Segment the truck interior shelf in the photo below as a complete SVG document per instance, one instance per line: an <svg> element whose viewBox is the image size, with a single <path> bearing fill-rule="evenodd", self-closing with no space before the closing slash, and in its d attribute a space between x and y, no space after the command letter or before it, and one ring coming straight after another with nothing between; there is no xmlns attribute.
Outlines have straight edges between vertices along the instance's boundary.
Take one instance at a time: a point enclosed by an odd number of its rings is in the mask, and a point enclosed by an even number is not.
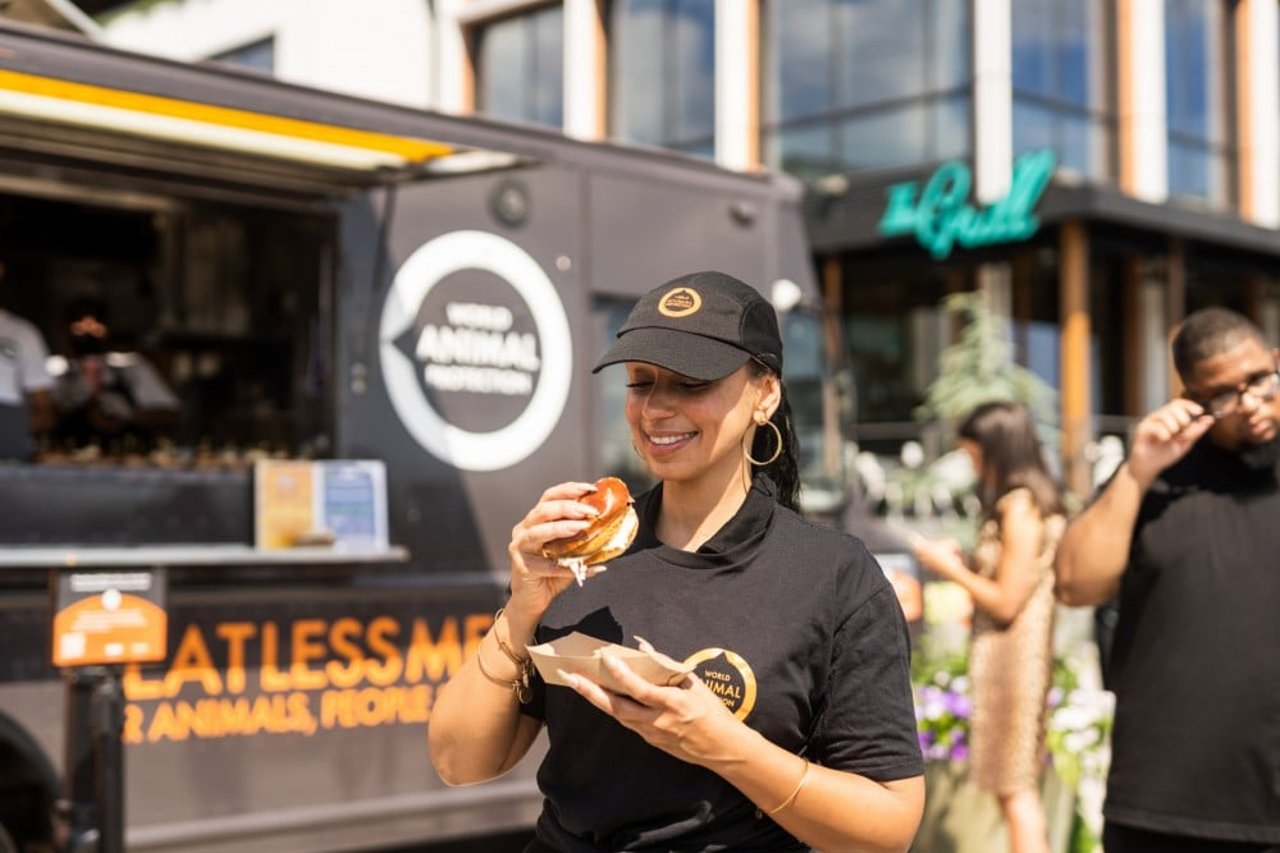
<svg viewBox="0 0 1280 853"><path fill-rule="evenodd" d="M321 547L302 547L286 549L266 550L244 545L212 545L194 543L186 545L121 547L76 547L72 546L0 548L0 568L77 568L209 566L228 565L242 566L317 565L392 563L406 563L410 557L407 549L401 547L373 550L350 550Z"/></svg>

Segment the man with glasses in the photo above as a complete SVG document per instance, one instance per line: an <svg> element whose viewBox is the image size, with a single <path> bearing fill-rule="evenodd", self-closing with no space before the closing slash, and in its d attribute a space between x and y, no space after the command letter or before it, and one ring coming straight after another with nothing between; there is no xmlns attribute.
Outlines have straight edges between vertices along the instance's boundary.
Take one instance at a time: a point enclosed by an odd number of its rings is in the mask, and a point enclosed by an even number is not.
<svg viewBox="0 0 1280 853"><path fill-rule="evenodd" d="M1096 605L1119 594L1119 618L1111 652L1112 684L1117 701L1106 802L1104 844L1107 852L1280 853L1280 439L1280 382L1276 355L1250 320L1221 308L1195 312L1182 323L1172 342L1173 359L1186 393L1149 414L1136 427L1127 458L1090 506L1067 528L1056 555L1059 600L1072 605Z"/></svg>

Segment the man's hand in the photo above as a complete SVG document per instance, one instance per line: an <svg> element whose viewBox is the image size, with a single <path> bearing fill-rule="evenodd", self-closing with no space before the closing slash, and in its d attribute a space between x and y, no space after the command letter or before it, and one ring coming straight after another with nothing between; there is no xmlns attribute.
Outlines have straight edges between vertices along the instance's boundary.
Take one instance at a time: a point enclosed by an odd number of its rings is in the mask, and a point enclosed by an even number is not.
<svg viewBox="0 0 1280 853"><path fill-rule="evenodd" d="M1199 439L1212 427L1214 420L1198 403L1179 397L1146 416L1136 427L1127 461L1130 472L1144 492L1161 472L1182 458Z"/></svg>
<svg viewBox="0 0 1280 853"><path fill-rule="evenodd" d="M1146 416L1135 429L1129 453L1124 463L1099 496L1067 527L1056 553L1056 593L1059 601L1072 606L1084 606L1102 603L1116 594L1128 560L1132 536L1144 495L1159 474L1185 456L1215 423L1199 404L1187 399L1175 399Z"/></svg>

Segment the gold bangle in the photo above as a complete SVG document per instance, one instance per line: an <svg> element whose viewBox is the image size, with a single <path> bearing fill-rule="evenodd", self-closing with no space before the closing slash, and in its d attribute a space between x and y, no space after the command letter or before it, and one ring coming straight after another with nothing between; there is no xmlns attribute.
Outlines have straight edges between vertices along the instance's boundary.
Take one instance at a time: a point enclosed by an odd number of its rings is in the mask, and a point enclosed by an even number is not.
<svg viewBox="0 0 1280 853"><path fill-rule="evenodd" d="M530 667L531 663L531 659L527 657L524 658L517 656L507 643L501 639L497 631L497 624L499 619L503 614L506 608L499 608L496 612L493 619L493 633L501 651L514 663L523 671Z"/></svg>
<svg viewBox="0 0 1280 853"><path fill-rule="evenodd" d="M518 657L497 633L497 621L504 610L500 608L495 614L491 633L500 649L517 667L516 677L509 681L502 680L489 673L485 668L480 648L476 650L477 664L483 676L495 684L510 688L520 704L528 704L532 698L531 682L533 673L532 659Z"/></svg>
<svg viewBox="0 0 1280 853"><path fill-rule="evenodd" d="M771 816L777 814L793 804L801 790L806 784L810 774L811 764L807 758L800 756L805 765L801 776L796 786L785 800L780 804L774 808L767 811L767 814Z"/></svg>
<svg viewBox="0 0 1280 853"><path fill-rule="evenodd" d="M516 678L509 681L501 679L488 672L484 665L482 653L477 648L476 655L477 665L482 675L488 680L496 685L509 689L521 704L529 704L532 694L527 675L524 670L520 670Z"/></svg>

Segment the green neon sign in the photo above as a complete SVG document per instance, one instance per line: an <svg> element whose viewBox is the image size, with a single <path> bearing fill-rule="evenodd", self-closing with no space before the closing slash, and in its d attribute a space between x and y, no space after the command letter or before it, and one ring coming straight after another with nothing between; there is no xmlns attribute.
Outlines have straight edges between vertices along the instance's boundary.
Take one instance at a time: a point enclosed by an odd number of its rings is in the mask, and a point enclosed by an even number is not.
<svg viewBox="0 0 1280 853"><path fill-rule="evenodd" d="M1009 192L1004 197L980 210L969 202L973 174L968 165L958 159L940 165L919 190L915 181L891 185L886 192L888 203L877 228L878 233L887 237L913 234L935 259L945 259L956 245L967 248L1026 240L1038 230L1040 223L1035 210L1054 173L1057 158L1052 150L1046 149L1023 154L1014 162Z"/></svg>

